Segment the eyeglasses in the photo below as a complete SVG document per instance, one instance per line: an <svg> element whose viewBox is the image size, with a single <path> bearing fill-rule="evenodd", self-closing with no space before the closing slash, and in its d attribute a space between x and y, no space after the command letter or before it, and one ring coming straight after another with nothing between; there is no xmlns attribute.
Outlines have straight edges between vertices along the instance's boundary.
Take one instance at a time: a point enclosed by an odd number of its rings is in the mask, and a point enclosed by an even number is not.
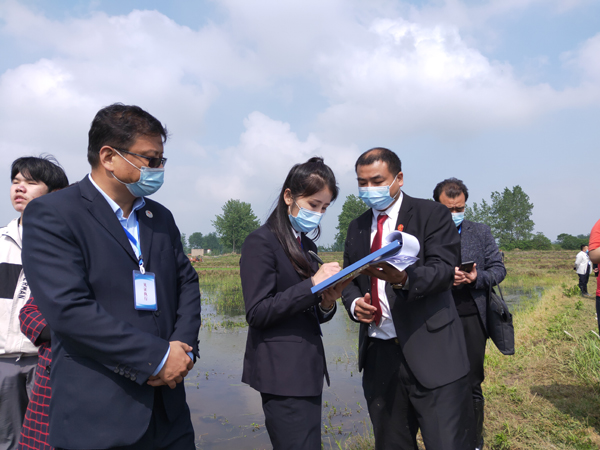
<svg viewBox="0 0 600 450"><path fill-rule="evenodd" d="M153 168L159 168L162 164L163 168L166 164L168 158L163 158L151 157L119 149L112 147L116 150L120 152L140 157L148 160L148 167Z"/></svg>

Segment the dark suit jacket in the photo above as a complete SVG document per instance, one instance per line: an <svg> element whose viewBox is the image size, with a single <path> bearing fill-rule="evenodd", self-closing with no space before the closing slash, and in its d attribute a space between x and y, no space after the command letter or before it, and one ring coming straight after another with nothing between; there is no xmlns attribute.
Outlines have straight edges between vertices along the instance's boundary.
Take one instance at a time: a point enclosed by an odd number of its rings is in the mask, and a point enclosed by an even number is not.
<svg viewBox="0 0 600 450"><path fill-rule="evenodd" d="M487 298L492 278L493 276L495 280L495 284L499 284L506 276L506 270L500 252L488 225L464 220L462 224L461 233L461 262L472 261L476 262L477 278L474 285L464 286L469 289L475 302L483 324L487 327L486 318L486 314Z"/></svg>
<svg viewBox="0 0 600 450"><path fill-rule="evenodd" d="M139 269L137 260L124 231L115 214L101 193L85 178L78 184L31 201L24 215L24 239L23 255L24 269L37 305L52 330L52 363L51 372L52 398L50 408L50 442L54 447L71 448L104 448L131 444L139 440L148 427L152 413L155 389L145 383L161 362L169 346L169 341L179 340L192 346L198 356L197 342L200 323L200 295L197 275L183 251L178 230L170 211L150 199L138 213L141 246L146 270L155 274L158 311L135 311L132 272ZM176 389L160 388L169 420L175 420L185 408L185 392L183 384L178 384Z"/></svg>
<svg viewBox="0 0 600 450"><path fill-rule="evenodd" d="M310 291L312 284L310 279L303 280L294 268L275 235L270 231L267 225L263 225L247 237L242 248L240 263L240 271L247 321L249 325L242 380L261 393L285 396L314 396L322 394L324 376L328 378L323 345L319 330L319 322L326 322L332 318L335 311L324 317L317 305L318 323L314 308L321 300ZM317 251L315 244L303 234L302 244L305 251ZM318 268L315 263L310 260L314 271Z"/></svg>
<svg viewBox="0 0 600 450"><path fill-rule="evenodd" d="M408 365L419 383L429 389L435 388L455 381L468 373L469 367L463 331L450 289L454 278L454 267L458 265L460 252L460 239L447 208L437 202L413 198L404 194L396 226L403 225L403 231L415 236L420 244L419 260L406 269L409 281L408 289L394 290L387 282L386 291L398 340ZM372 210L368 210L349 225L344 254L344 266L347 267L370 253L370 240L372 217ZM353 320L350 308L353 301L370 291L370 277L361 274L343 292L343 302ZM361 323L359 338L359 370L363 369L368 343L368 325Z"/></svg>

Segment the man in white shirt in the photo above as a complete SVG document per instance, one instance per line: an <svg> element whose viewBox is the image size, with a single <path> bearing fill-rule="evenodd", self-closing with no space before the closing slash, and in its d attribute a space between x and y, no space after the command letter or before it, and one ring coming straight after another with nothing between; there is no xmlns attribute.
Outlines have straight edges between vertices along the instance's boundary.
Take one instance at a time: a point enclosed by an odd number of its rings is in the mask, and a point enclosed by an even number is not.
<svg viewBox="0 0 600 450"><path fill-rule="evenodd" d="M588 293L587 286L592 265L589 258L588 253L588 245L581 245L581 251L577 254L574 266L579 278L579 287L581 291L582 296L587 297L593 297Z"/></svg>
<svg viewBox="0 0 600 450"><path fill-rule="evenodd" d="M396 154L386 148L374 148L362 154L355 165L360 196L371 208L350 224L345 245L344 266L348 266L380 248L385 236L395 229L414 235L420 243L419 260L404 271L399 271L387 264L365 271L344 290L342 298L352 320L360 322L359 347L359 370L363 370L363 386L374 431L376 449L417 450L416 435L420 427L427 450L447 449L464 450L474 448L473 407L468 379L469 365L463 331L450 290L454 280L454 267L460 264L460 239L448 209L439 203L411 197L401 192L403 177L400 161Z"/></svg>

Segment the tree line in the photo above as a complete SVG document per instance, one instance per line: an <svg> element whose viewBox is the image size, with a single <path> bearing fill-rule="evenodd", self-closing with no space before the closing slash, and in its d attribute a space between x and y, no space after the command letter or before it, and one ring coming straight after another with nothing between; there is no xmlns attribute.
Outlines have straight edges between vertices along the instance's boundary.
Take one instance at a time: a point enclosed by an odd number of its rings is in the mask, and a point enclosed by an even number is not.
<svg viewBox="0 0 600 450"><path fill-rule="evenodd" d="M260 221L256 216L253 211L250 204L236 199L230 199L222 206L222 213L216 216L212 223L215 231L205 235L200 232L193 232L188 238L183 232L181 236L182 244L186 253L189 253L193 249L210 249L213 254L234 253L239 253L245 239L249 234L260 226Z"/></svg>
<svg viewBox="0 0 600 450"><path fill-rule="evenodd" d="M554 243L541 232L534 233L534 222L531 217L534 206L529 197L518 184L511 189L507 187L501 192L495 191L491 193L489 202L484 199L479 203L475 203L465 208L465 220L488 224L501 250L550 250L556 248L576 250L589 241L589 234L575 236L565 233L560 234ZM231 253L239 253L246 237L261 225L250 204L239 200L230 199L223 205L221 214L217 215L212 223L215 231L205 235L200 232L193 233L188 237L183 233L181 237L186 254L193 248L211 249L214 254ZM332 245L328 246L319 245L319 251L343 251L348 227L351 221L357 218L368 209L365 203L352 193L346 197L338 218L337 232Z"/></svg>

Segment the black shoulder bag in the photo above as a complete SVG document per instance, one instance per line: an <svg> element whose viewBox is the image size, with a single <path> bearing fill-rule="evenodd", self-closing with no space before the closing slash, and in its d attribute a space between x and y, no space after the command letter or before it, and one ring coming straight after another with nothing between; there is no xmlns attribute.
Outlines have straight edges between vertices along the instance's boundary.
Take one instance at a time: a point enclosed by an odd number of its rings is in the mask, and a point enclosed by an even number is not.
<svg viewBox="0 0 600 450"><path fill-rule="evenodd" d="M487 309L486 313L487 329L488 334L500 352L506 355L512 355L515 353L514 340L514 335L513 318L504 299L500 286L497 285L500 295L498 296L493 288L495 281L493 274L490 271L491 279L487 302Z"/></svg>

